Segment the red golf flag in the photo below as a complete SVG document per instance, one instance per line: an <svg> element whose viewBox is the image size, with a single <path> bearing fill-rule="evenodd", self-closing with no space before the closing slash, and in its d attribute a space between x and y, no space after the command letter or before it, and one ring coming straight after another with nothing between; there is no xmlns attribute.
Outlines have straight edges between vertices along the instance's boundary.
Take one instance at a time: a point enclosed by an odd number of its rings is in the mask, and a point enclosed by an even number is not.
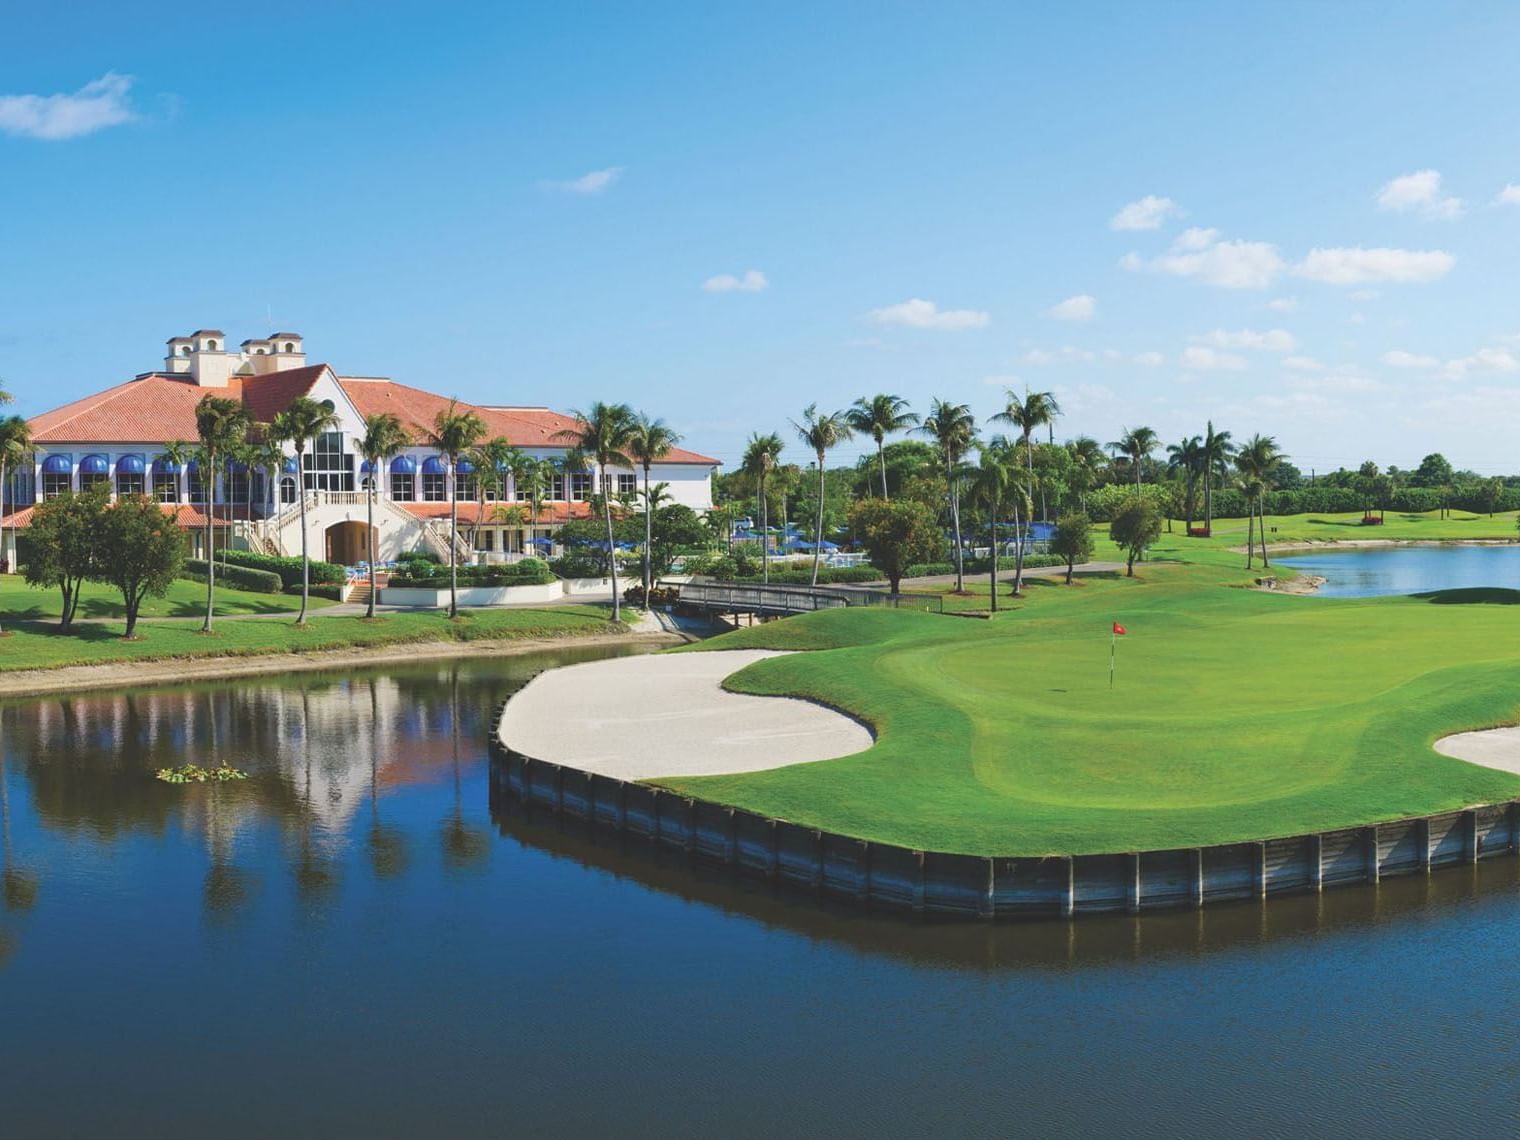
<svg viewBox="0 0 1520 1140"><path fill-rule="evenodd" d="M1116 621L1112 626L1112 632L1116 635L1126 635L1127 631L1125 627Z"/></svg>

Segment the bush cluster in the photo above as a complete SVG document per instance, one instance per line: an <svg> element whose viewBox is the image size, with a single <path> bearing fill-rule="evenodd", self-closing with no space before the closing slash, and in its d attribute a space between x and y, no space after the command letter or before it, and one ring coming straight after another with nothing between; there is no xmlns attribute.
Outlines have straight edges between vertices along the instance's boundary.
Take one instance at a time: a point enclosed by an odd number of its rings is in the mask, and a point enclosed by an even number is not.
<svg viewBox="0 0 1520 1140"><path fill-rule="evenodd" d="M673 588L653 587L650 591L647 607L645 602L643 586L639 583L625 590L623 594L624 601L631 605L647 608L669 606L675 605L679 599L679 591Z"/></svg>
<svg viewBox="0 0 1520 1140"><path fill-rule="evenodd" d="M230 549L217 551L218 575L223 573L220 564L224 561L229 564L272 573L278 576L284 586L299 586L302 580L302 560L298 557L269 555L256 552ZM309 582L341 586L346 580L345 568L329 562L312 560L310 564Z"/></svg>
<svg viewBox="0 0 1520 1140"><path fill-rule="evenodd" d="M346 585L320 584L310 584L308 592L308 596L323 598L341 602L345 600ZM284 594L299 597L303 591L298 583L292 586L288 586L283 589Z"/></svg>
<svg viewBox="0 0 1520 1140"><path fill-rule="evenodd" d="M548 584L557 580L546 562L536 558L526 558L516 563L493 565L460 567L457 572L458 584L462 587L503 587ZM447 568L431 562L413 561L397 567L388 580L390 585L409 588L449 589L450 578Z"/></svg>
<svg viewBox="0 0 1520 1140"><path fill-rule="evenodd" d="M223 566L218 558L215 577L220 584L258 593L277 594L282 593L283 583L279 574L234 563ZM179 577L205 583L208 574L207 563L204 559L185 559ZM299 592L299 576L297 582L297 592Z"/></svg>

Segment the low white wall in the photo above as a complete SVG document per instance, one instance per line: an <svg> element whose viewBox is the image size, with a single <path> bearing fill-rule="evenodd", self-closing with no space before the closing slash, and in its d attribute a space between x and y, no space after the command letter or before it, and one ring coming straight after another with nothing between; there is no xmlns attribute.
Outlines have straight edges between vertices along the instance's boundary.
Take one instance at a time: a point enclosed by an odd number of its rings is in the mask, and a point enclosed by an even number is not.
<svg viewBox="0 0 1520 1140"><path fill-rule="evenodd" d="M588 594L607 593L611 591L611 579L607 577L599 578L569 579L562 580L563 594L571 596Z"/></svg>
<svg viewBox="0 0 1520 1140"><path fill-rule="evenodd" d="M504 587L461 587L458 592L458 604L469 606L487 606L517 603L553 603L563 599L565 591L561 582L547 584ZM381 589L380 602L390 605L443 607L449 603L449 591L420 588L388 587Z"/></svg>

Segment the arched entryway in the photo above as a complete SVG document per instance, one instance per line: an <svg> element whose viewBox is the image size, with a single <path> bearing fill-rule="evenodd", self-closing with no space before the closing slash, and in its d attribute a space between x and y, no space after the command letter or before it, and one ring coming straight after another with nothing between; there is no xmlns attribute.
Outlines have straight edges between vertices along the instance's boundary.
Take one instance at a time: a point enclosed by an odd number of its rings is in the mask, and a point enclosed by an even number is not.
<svg viewBox="0 0 1520 1140"><path fill-rule="evenodd" d="M367 560L369 552L368 529L365 523L358 521L346 521L329 526L325 533L325 556L327 561L346 566L352 566Z"/></svg>

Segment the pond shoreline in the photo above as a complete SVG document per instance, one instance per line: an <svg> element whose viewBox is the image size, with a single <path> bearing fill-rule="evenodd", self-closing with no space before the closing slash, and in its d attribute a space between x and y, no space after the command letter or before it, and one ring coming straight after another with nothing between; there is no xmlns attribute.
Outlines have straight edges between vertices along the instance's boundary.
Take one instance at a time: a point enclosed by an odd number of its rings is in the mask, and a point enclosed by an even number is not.
<svg viewBox="0 0 1520 1140"><path fill-rule="evenodd" d="M687 636L661 631L552 637L399 643L374 648L357 647L296 653L277 653L127 661L0 673L0 697L22 697L110 688L121 688L349 667L383 666L429 660L522 655L555 648L624 645L672 646L688 642Z"/></svg>

